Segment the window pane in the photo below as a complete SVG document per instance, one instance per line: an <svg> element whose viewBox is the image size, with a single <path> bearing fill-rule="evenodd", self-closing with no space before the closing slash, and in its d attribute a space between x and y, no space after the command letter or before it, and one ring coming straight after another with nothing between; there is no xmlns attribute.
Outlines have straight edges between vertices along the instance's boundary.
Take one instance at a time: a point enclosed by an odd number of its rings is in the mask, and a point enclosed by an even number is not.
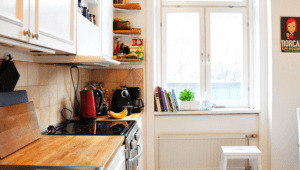
<svg viewBox="0 0 300 170"><path fill-rule="evenodd" d="M242 100L243 65L243 19L241 13L210 13L211 43L211 96L212 100Z"/></svg>
<svg viewBox="0 0 300 170"><path fill-rule="evenodd" d="M200 22L200 14L196 12L189 12L185 13L181 12L179 13L173 12L171 13L167 13L166 19L167 29L166 45L167 47L167 81L168 89L174 88L176 92L176 97L179 97L179 92L186 88L188 88L195 92L195 100L200 100Z"/></svg>

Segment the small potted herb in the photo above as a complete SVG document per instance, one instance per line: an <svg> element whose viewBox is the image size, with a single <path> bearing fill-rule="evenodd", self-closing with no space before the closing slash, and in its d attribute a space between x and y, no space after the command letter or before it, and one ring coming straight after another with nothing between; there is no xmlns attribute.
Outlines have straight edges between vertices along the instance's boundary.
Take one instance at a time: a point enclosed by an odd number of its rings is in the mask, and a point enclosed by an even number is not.
<svg viewBox="0 0 300 170"><path fill-rule="evenodd" d="M183 110L199 110L200 108L200 101L193 101L194 99L194 92L191 91L187 89L183 90L185 91L180 92L180 95L179 100L181 100L180 105L180 109Z"/></svg>

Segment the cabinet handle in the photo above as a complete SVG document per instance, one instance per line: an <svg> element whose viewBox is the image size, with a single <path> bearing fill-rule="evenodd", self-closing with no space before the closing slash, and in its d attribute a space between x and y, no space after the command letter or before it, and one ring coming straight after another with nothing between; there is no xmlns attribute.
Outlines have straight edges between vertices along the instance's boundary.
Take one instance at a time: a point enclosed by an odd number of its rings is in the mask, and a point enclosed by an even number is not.
<svg viewBox="0 0 300 170"><path fill-rule="evenodd" d="M23 33L24 36L28 35L28 37L31 37L31 30L30 29L26 30L28 31L24 30Z"/></svg>
<svg viewBox="0 0 300 170"><path fill-rule="evenodd" d="M32 39L36 38L38 41L39 37L39 31L37 31L35 35L33 32L32 37Z"/></svg>

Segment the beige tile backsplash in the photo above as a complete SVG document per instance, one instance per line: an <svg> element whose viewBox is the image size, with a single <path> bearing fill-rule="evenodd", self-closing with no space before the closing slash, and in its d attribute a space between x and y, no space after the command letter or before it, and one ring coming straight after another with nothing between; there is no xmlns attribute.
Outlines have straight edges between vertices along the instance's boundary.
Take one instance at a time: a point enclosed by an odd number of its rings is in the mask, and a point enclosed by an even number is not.
<svg viewBox="0 0 300 170"><path fill-rule="evenodd" d="M14 61L15 64L20 74L20 78L15 89L16 90L26 90L28 97L29 101L33 101L36 111L37 116L39 121L40 129L44 129L51 125L59 123L63 121L63 119L60 112L62 108L66 107L73 110L73 106L72 104L74 100L74 90L70 88L74 86L71 85L71 80L70 67L49 65L45 64L32 63L30 62ZM80 85L79 91L85 86L87 82L91 81L92 74L91 76L92 71L87 69L80 69ZM77 83L77 70L73 68L75 83Z"/></svg>
<svg viewBox="0 0 300 170"><path fill-rule="evenodd" d="M64 120L61 115L61 110L66 107L69 109L73 110L74 96L74 89L71 80L70 67L64 66L58 66L18 61L14 61L15 64L20 74L20 78L15 89L16 90L26 90L28 95L28 99L34 103L35 108L41 130L46 128L50 125L53 125L61 122ZM112 97L113 89L120 88L125 79L129 76L130 70L126 69L108 69L98 70L80 69L80 82L78 90L78 98L81 98L79 93L85 86L88 81L103 82L104 88L108 88L110 97ZM73 77L76 84L78 76L77 69L73 69ZM142 78L143 76L143 69L137 69L135 70ZM142 98L144 97L143 86L143 78L139 84L142 88ZM0 59L0 66L2 62Z"/></svg>
<svg viewBox="0 0 300 170"><path fill-rule="evenodd" d="M131 70L127 69L107 69L103 70L92 70L92 80L95 82L103 82L103 86L108 89L108 95L111 97L113 93L112 89L113 90L117 88L121 88L122 84L130 74ZM142 68L137 68L139 69L135 69L135 70L142 78L138 86L141 87L141 97L144 98L144 91L143 93L144 88L143 70Z"/></svg>

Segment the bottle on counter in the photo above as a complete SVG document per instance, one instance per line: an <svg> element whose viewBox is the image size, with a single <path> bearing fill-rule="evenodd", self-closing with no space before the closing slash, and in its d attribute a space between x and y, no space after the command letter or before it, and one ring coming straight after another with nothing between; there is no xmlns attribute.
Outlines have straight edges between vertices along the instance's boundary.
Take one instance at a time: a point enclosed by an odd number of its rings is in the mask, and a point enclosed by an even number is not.
<svg viewBox="0 0 300 170"><path fill-rule="evenodd" d="M89 21L93 23L93 15L91 14L89 14Z"/></svg>
<svg viewBox="0 0 300 170"><path fill-rule="evenodd" d="M93 15L93 22L95 26L96 24L96 22L95 15Z"/></svg>

